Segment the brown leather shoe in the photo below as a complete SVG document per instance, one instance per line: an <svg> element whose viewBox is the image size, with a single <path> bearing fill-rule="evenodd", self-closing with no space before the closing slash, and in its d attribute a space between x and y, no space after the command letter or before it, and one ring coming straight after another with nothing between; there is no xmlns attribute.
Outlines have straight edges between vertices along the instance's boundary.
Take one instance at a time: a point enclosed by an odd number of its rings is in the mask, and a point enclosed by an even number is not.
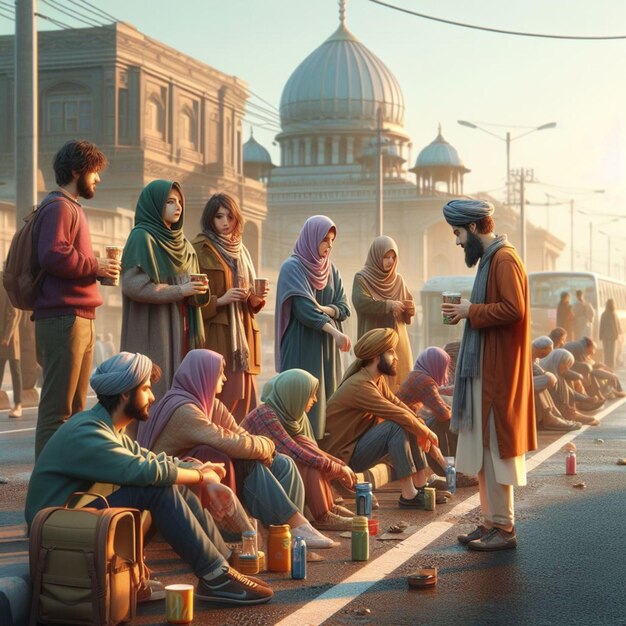
<svg viewBox="0 0 626 626"><path fill-rule="evenodd" d="M496 551L509 549L513 549L517 547L517 541L515 531L507 532L502 529L493 527L479 539L473 540L467 543L468 549L476 551Z"/></svg>
<svg viewBox="0 0 626 626"><path fill-rule="evenodd" d="M459 542L463 544L467 544L471 541L482 538L489 530L488 528L482 525L478 525L472 532L465 534L459 535L457 538Z"/></svg>

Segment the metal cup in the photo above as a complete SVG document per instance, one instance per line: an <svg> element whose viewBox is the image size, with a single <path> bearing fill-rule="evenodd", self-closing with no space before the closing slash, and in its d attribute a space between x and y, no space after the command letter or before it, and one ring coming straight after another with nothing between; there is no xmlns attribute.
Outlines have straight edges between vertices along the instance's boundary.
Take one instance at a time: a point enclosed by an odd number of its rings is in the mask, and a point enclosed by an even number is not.
<svg viewBox="0 0 626 626"><path fill-rule="evenodd" d="M123 250L122 246L111 245L109 246L105 246L105 255L107 259L111 259L120 261L122 257ZM103 277L100 281L102 285L109 286L119 286L119 274L117 278L113 278Z"/></svg>
<svg viewBox="0 0 626 626"><path fill-rule="evenodd" d="M442 293L442 299L443 303L460 304L461 300L461 292L455 292L447 291ZM448 325L452 325L453 323L448 315L442 312L442 318L443 324Z"/></svg>
<svg viewBox="0 0 626 626"><path fill-rule="evenodd" d="M269 280L264 278L255 278L254 283L254 290L256 295L261 296L264 294L267 289L269 284Z"/></svg>
<svg viewBox="0 0 626 626"><path fill-rule="evenodd" d="M193 622L193 610L194 588L192 584L173 584L165 587L166 599L166 616L168 623L175 624L187 624Z"/></svg>

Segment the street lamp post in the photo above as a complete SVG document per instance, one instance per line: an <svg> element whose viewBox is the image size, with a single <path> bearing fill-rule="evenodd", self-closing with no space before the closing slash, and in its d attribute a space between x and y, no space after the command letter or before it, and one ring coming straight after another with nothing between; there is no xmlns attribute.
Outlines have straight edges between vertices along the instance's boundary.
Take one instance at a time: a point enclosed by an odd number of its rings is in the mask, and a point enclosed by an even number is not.
<svg viewBox="0 0 626 626"><path fill-rule="evenodd" d="M511 142L537 131L554 128L558 125L554 122L546 123L536 127L531 128L525 132L512 138L510 131L507 131L506 135L503 137L472 122L465 120L458 120L457 123L468 128L479 130L496 138L505 142L506 148L506 174L507 188L506 193L507 205L511 204L510 200L511 196L510 171L510 148Z"/></svg>

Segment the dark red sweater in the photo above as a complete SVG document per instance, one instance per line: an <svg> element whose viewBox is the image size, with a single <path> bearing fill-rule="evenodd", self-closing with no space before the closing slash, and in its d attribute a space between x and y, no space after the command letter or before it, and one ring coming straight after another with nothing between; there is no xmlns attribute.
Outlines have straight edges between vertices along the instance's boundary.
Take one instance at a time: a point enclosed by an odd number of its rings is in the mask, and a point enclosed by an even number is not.
<svg viewBox="0 0 626 626"><path fill-rule="evenodd" d="M89 319L95 319L95 308L103 303L96 281L97 261L93 251L86 216L80 204L61 192L53 192L42 202L46 203L54 193L56 199L42 209L42 213L37 218L34 229L34 239L37 243L38 260L45 273L40 293L35 302L33 316L33 320L66 315L74 315ZM78 227L74 226L78 219Z"/></svg>

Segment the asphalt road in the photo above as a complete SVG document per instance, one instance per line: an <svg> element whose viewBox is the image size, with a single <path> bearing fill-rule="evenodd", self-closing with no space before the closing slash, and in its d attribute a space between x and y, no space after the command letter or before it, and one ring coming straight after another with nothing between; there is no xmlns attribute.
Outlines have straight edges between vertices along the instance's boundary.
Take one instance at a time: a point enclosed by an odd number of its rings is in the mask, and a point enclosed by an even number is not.
<svg viewBox="0 0 626 626"><path fill-rule="evenodd" d="M361 565L350 561L350 541L334 534L341 547L317 552L324 560L310 564L307 581L294 581L277 574L263 574L277 593L270 604L260 607L236 609L208 607L197 602L194 624L263 626L295 624L356 625L562 625L626 625L626 539L623 532L626 509L626 467L617 465L617 458L626 457L626 402L614 402L604 413L601 426L584 429L573 439L578 448L578 476L565 476L564 439L554 434L540 433L540 449L549 449L536 458L548 457L529 473L529 486L516 490L517 534L520 543L517 550L490 554L469 553L456 542L456 535L472 528L478 519L473 489L459 489L453 499L432 513L397 509L398 492L389 490L379 493L379 518L382 529L401 519L407 521L416 531L402 542L371 539L370 562ZM35 412L30 409L21 420L9 420L6 412L0 413L0 475L10 478L8 484L0 486L0 538L19 532L28 477L32 464ZM169 582L193 582L193 577L166 544L155 542L148 547L147 558L161 580ZM423 566L438 567L438 585L432 590L416 591L407 589L406 575ZM163 602L140 606L136 624L153 625L165 623ZM0 554L0 568L7 569L12 559L24 558L17 549L12 555ZM573 487L583 481L585 489Z"/></svg>

